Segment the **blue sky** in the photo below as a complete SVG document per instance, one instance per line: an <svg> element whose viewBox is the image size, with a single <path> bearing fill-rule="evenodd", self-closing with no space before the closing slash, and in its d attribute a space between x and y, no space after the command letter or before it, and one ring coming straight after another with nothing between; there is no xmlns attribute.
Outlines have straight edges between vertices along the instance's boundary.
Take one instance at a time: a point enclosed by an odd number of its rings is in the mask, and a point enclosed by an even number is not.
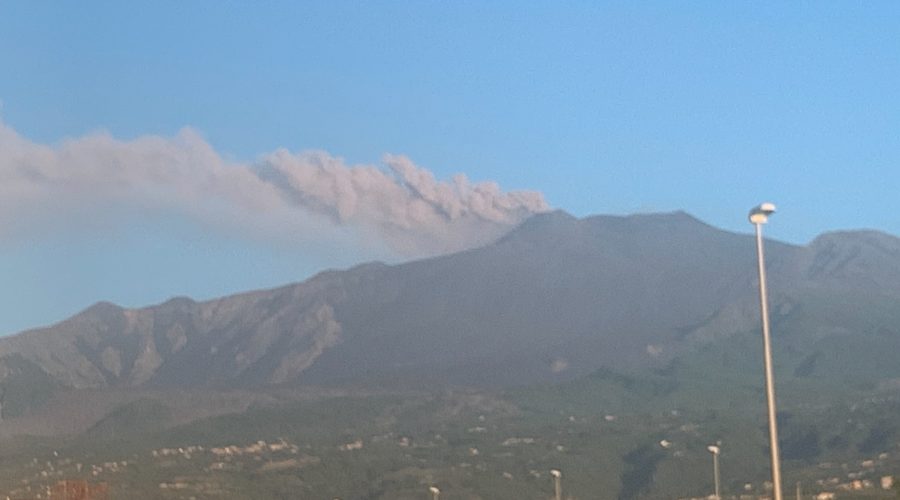
<svg viewBox="0 0 900 500"><path fill-rule="evenodd" d="M746 214L753 204L770 199L781 209L767 229L771 237L802 244L824 231L868 227L900 235L900 168L900 5L895 2L311 2L18 2L0 3L0 121L35 159L52 150L52 172L78 188L41 185L34 198L0 185L0 207L14 214L0 220L0 334L57 321L101 299L136 307L183 295L204 298L304 279L318 270L374 259L398 261L431 252L414 246L443 231L457 231L451 244L477 240L522 216L517 191L541 192L546 205L581 216L683 209L718 227L749 233ZM296 191L263 183L247 193L254 209L208 208L235 202L233 190L203 202L208 184L179 188L181 182L199 182L189 158L213 150L210 171L274 164L285 171L326 163L343 175L372 178L366 164L387 173L376 193L397 193L389 179L410 171L402 186L431 174L440 193L471 201L489 180L500 186L494 202L515 205L488 222L473 216L411 236L385 232L399 226L361 211L336 222L327 210L307 216ZM90 193L103 172L80 176L111 150L122 153L128 175ZM154 171L145 175L143 160L159 152L186 159L177 174L144 189L169 170L154 158ZM18 156L0 151L0 177L21 171ZM274 208L258 208L265 196L297 198ZM404 155L416 168L396 167L384 154ZM86 154L79 171L65 161ZM469 178L460 189L451 179L459 172ZM312 150L328 153L325 161L304 156ZM242 220L232 225L215 219L234 216ZM117 194L118 182L127 182L130 190Z"/></svg>

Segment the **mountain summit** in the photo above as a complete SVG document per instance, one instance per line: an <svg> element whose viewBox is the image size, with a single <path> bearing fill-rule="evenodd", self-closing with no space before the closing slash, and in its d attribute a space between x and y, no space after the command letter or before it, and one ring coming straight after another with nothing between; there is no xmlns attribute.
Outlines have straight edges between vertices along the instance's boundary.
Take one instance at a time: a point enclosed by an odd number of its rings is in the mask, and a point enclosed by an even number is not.
<svg viewBox="0 0 900 500"><path fill-rule="evenodd" d="M727 232L710 226L683 212L578 218L558 211L533 216L496 242L483 248L394 266L374 262L343 271L324 272L304 282L202 302L180 297L156 306L130 310L102 302L59 324L0 339L0 384L8 390L37 380L50 389L120 387L243 387L278 384L449 384L504 386L572 379L603 369L624 372L662 370L705 345L758 329L755 249L752 236ZM900 239L877 232L852 232L823 235L805 247L772 242L767 247L776 335L795 351L788 363L835 344L835 337L861 339L878 319L861 320L860 301L886 311L900 304ZM886 321L879 338L896 342L900 336ZM830 312L824 316L813 313L823 307Z"/></svg>

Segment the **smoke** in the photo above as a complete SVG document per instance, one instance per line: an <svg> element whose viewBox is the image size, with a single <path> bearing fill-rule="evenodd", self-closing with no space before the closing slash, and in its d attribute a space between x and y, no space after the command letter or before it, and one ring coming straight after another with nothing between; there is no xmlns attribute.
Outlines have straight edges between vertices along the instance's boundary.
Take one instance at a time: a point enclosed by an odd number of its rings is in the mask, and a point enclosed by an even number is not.
<svg viewBox="0 0 900 500"><path fill-rule="evenodd" d="M301 243L352 232L358 240L374 246L385 246L403 256L425 256L471 248L488 242L532 214L548 209L541 193L527 191L505 192L494 182L472 182L460 174L447 181L436 180L432 173L402 156L385 155L382 165L351 165L325 152L293 153L280 149L249 164L225 161L197 132L187 129L172 138L146 136L123 142L103 133L68 140L52 146L33 143L0 121L0 236L8 238L39 227L84 225L116 219L109 214L174 213L217 228Z"/></svg>

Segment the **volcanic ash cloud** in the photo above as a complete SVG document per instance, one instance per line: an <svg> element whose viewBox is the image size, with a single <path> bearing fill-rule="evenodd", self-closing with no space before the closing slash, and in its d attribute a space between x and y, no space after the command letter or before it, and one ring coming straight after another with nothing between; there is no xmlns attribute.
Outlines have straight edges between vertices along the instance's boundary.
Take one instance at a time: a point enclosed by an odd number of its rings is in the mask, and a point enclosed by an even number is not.
<svg viewBox="0 0 900 500"><path fill-rule="evenodd" d="M349 165L337 157L319 151L295 153L280 149L252 163L227 162L196 132L186 129L173 138L145 136L126 142L102 133L67 140L57 145L41 145L24 138L0 122L0 233L8 238L28 229L50 224L87 224L103 214L159 212L180 214L204 224L276 238L298 244L349 231L358 234L357 240L373 240L404 256L425 256L461 250L487 243L531 215L549 209L541 193L529 191L503 192L495 182L472 182L462 173L447 181L437 180L432 173L402 156L385 155L382 165Z"/></svg>

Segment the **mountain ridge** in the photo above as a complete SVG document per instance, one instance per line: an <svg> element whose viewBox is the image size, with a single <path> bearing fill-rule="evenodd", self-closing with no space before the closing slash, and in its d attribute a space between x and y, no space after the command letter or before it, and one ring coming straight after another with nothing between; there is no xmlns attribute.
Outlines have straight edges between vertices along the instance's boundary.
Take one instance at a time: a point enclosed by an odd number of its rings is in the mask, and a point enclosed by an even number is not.
<svg viewBox="0 0 900 500"><path fill-rule="evenodd" d="M757 329L755 249L751 236L717 229L684 212L577 218L560 210L531 217L492 244L467 251L400 264L366 263L344 270L326 270L302 282L200 301L181 296L144 308L125 308L102 301L59 323L0 339L0 386L12 384L25 373L43 373L56 388L148 387L244 387L287 384L449 384L503 386L570 380L603 369L638 372L660 368L710 342L717 342ZM900 300L900 239L883 233L862 231L826 233L804 247L770 240L766 246L775 321L787 321L810 308L811 297ZM809 338L820 338L828 328L818 325ZM818 324L811 316L803 324Z"/></svg>

